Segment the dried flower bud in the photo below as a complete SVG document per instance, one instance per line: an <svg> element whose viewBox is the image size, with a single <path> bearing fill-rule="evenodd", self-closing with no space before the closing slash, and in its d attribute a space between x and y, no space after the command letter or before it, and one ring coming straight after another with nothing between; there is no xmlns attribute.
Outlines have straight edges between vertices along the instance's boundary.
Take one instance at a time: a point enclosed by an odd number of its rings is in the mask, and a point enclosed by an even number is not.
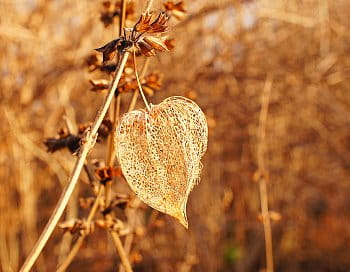
<svg viewBox="0 0 350 272"><path fill-rule="evenodd" d="M137 46L140 50L141 54L148 57L153 56L155 56L156 55L154 50L152 46L145 42L141 41L138 41L140 42L137 42Z"/></svg>
<svg viewBox="0 0 350 272"><path fill-rule="evenodd" d="M138 21L135 25L134 27L135 31L140 32L149 32L147 31L151 28L150 27L151 22L150 24L152 18L152 14L150 13L143 13L140 17Z"/></svg>
<svg viewBox="0 0 350 272"><path fill-rule="evenodd" d="M121 169L122 168L106 167L102 167L104 168L99 168L95 170L95 173L97 177L102 184L104 184L107 182L112 180L113 178L118 176L121 177L123 176Z"/></svg>
<svg viewBox="0 0 350 272"><path fill-rule="evenodd" d="M83 226L83 221L79 219L72 219L58 224L58 227L62 229L65 232L69 232L72 234L74 234L81 230Z"/></svg>
<svg viewBox="0 0 350 272"><path fill-rule="evenodd" d="M150 26L150 29L146 32L151 33L162 33L167 31L168 29L168 25L167 25L169 18L169 17L165 12L161 12L158 16Z"/></svg>
<svg viewBox="0 0 350 272"><path fill-rule="evenodd" d="M165 43L164 44L164 39L160 38L162 37L146 36L148 37L144 37L143 41L145 42L153 48L153 49L161 51L169 51Z"/></svg>
<svg viewBox="0 0 350 272"><path fill-rule="evenodd" d="M56 138L47 138L44 143L47 147L47 151L53 153L59 150L66 148L68 148L71 153L73 153L77 152L80 146L80 143L81 137L76 135L70 134L66 135L60 135Z"/></svg>
<svg viewBox="0 0 350 272"><path fill-rule="evenodd" d="M168 27L167 23L169 19L168 15L164 12L161 12L155 20L151 23L152 18L152 14L150 13L146 13L142 14L137 23L135 24L134 29L136 32L143 33L163 33L167 31Z"/></svg>
<svg viewBox="0 0 350 272"><path fill-rule="evenodd" d="M93 50L103 53L103 62L105 62L111 60L115 57L117 50L117 46L121 43L121 39L116 39L109 42L103 46Z"/></svg>

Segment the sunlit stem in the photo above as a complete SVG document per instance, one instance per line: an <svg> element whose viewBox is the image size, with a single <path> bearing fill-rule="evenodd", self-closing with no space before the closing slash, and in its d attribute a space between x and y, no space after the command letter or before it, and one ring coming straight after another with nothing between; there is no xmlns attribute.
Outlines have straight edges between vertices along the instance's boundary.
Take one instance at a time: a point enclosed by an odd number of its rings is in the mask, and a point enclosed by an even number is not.
<svg viewBox="0 0 350 272"><path fill-rule="evenodd" d="M134 49L133 52L133 57L134 69L136 78L138 85L139 90L143 100L145 104L148 111L150 111L150 107L145 95L142 88L141 83L139 79L137 68L136 61L136 54Z"/></svg>

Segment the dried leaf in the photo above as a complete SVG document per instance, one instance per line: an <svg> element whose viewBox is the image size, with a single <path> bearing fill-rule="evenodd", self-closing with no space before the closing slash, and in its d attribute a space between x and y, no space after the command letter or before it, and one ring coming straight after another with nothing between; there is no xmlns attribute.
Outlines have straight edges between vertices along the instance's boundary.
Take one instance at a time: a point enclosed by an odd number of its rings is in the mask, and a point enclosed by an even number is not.
<svg viewBox="0 0 350 272"><path fill-rule="evenodd" d="M159 37L149 36L146 37L145 36L143 40L154 49L161 51L169 51L163 39Z"/></svg>
<svg viewBox="0 0 350 272"><path fill-rule="evenodd" d="M148 31L151 27L150 28L150 23L152 18L152 14L150 13L143 13L140 17L137 23L135 24L134 29L138 32L148 32Z"/></svg>
<svg viewBox="0 0 350 272"><path fill-rule="evenodd" d="M151 33L162 33L167 31L168 30L168 26L167 23L169 19L169 17L165 12L161 12L158 16L150 26L150 29L146 32Z"/></svg>
<svg viewBox="0 0 350 272"><path fill-rule="evenodd" d="M137 44L137 45L140 50L142 55L150 57L150 56L154 56L156 55L154 50L152 46L151 47L148 43L141 41L140 40Z"/></svg>
<svg viewBox="0 0 350 272"><path fill-rule="evenodd" d="M150 13L146 13L142 14L140 18L134 27L134 30L141 33L161 33L166 32L168 28L167 23L169 19L168 15L164 12L161 12L155 20L151 23L152 18L152 14Z"/></svg>
<svg viewBox="0 0 350 272"><path fill-rule="evenodd" d="M68 148L71 153L75 153L79 149L81 137L76 135L70 134L66 135L62 135L56 138L47 138L44 143L47 147L47 151L53 153L59 150L66 148Z"/></svg>
<svg viewBox="0 0 350 272"><path fill-rule="evenodd" d="M121 169L122 168L106 167L102 167L104 168L99 168L95 170L95 173L97 177L102 184L104 184L107 182L112 180L113 178L118 176L121 177L123 176Z"/></svg>
<svg viewBox="0 0 350 272"><path fill-rule="evenodd" d="M99 48L93 50L95 50L99 52L103 53L103 62L108 61L113 59L116 54L118 45L121 40L121 39L118 38L110 42Z"/></svg>
<svg viewBox="0 0 350 272"><path fill-rule="evenodd" d="M186 228L188 225L186 214L186 205L189 194L198 181L202 166L200 161L207 147L207 141L208 129L205 116L196 103L184 97L170 97L158 105L152 105L150 111L142 110L133 111L123 116L117 131L116 139L116 152L124 175L130 186L139 197L143 201L155 209L176 217Z"/></svg>

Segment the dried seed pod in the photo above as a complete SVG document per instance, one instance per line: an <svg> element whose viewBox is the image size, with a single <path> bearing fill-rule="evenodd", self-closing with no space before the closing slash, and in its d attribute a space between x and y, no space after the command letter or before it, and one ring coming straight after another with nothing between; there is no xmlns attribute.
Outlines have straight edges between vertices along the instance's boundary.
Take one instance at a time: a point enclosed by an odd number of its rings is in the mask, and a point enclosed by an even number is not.
<svg viewBox="0 0 350 272"><path fill-rule="evenodd" d="M142 201L155 209L168 214L176 218L187 228L186 205L189 194L193 188L199 181L200 172L202 167L200 160L204 154L207 147L208 130L205 115L197 104L186 98L177 96L168 98L158 105L151 105L150 111L144 110L136 110L126 114L122 118L117 130L116 141L116 153L118 157L125 177L130 186Z"/></svg>

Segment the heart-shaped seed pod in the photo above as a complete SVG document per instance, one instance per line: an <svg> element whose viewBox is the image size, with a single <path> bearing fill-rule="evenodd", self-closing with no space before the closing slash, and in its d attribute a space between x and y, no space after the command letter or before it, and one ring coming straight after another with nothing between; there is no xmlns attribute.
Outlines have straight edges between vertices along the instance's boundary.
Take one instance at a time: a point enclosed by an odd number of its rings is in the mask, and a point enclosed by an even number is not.
<svg viewBox="0 0 350 272"><path fill-rule="evenodd" d="M200 161L205 152L207 147L208 129L205 115L196 103L184 97L175 96L168 98L158 105L151 105L150 110L136 110L128 113L123 116L117 129L116 140L116 152L125 178L132 189L142 201L157 210L175 217L187 228L186 204L189 195L194 186L198 183L202 165Z"/></svg>

